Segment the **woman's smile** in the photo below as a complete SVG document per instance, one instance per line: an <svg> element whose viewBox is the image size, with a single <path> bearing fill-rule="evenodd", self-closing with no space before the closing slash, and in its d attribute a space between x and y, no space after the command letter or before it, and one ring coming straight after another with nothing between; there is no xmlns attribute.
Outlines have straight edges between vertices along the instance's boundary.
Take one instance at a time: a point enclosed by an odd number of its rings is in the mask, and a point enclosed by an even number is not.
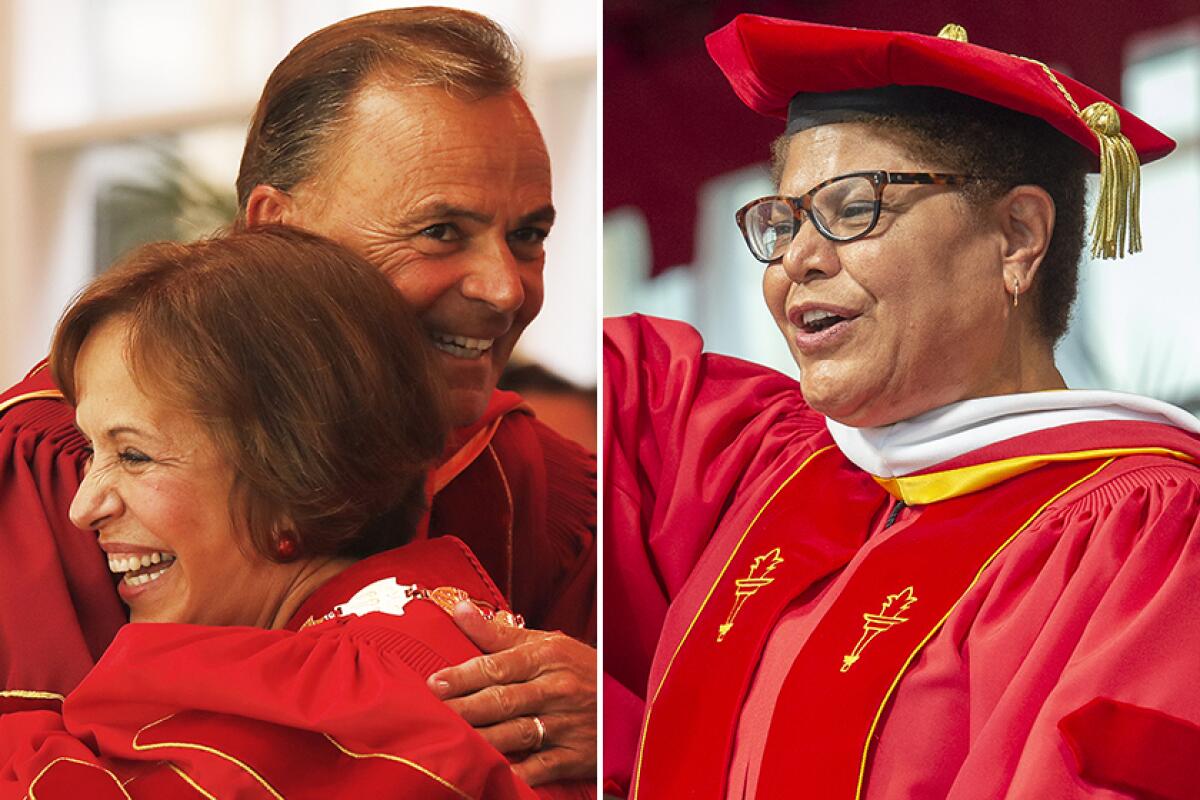
<svg viewBox="0 0 1200 800"><path fill-rule="evenodd" d="M845 342L848 336L852 334L854 324L862 314L845 307L821 303L806 302L788 309L787 318L792 327L792 336L796 349L804 355L811 356L833 348Z"/></svg>
<svg viewBox="0 0 1200 800"><path fill-rule="evenodd" d="M278 605L277 598L297 566L275 564L256 552L244 551L236 545L247 536L244 520L229 513L228 506L235 480L233 468L222 458L213 439L194 414L172 405L134 380L126 353L130 324L126 317L114 317L97 326L84 341L76 366L78 391L77 424L91 442L93 455L71 509L76 525L97 531L110 571L122 576L117 588L134 622L179 622L199 624L262 624Z"/></svg>
<svg viewBox="0 0 1200 800"><path fill-rule="evenodd" d="M1009 313L998 253L1001 233L992 216L979 217L960 192L941 186L900 185L889 188L878 224L866 237L850 242L832 242L810 226L803 226L780 258L769 265L764 274L764 297L797 362L805 398L815 410L848 425L869 427L888 424L967 397L995 394L1019 382L1016 373L1016 319ZM918 162L898 143L858 122L811 128L792 135L781 172L780 193L792 195L831 177L876 168L906 174L913 171L945 172L946 164Z"/></svg>
<svg viewBox="0 0 1200 800"><path fill-rule="evenodd" d="M118 590L123 600L129 605L134 599L150 590L170 589L169 585L158 583L162 578L168 575L176 562L177 556L172 552L164 550L153 550L143 547L136 547L119 543L102 543L102 548L106 551L108 564L110 571L123 576L118 586Z"/></svg>

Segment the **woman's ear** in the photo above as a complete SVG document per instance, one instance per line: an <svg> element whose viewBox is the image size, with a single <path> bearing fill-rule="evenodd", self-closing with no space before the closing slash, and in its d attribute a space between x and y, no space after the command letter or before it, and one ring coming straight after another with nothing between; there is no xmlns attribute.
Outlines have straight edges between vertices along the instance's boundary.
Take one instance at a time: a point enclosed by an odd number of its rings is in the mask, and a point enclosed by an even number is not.
<svg viewBox="0 0 1200 800"><path fill-rule="evenodd" d="M271 548L275 560L282 563L287 563L293 561L302 556L303 545L298 535L295 524L289 515L280 513L272 524L272 537Z"/></svg>
<svg viewBox="0 0 1200 800"><path fill-rule="evenodd" d="M1003 239L1002 262L1005 283L1009 286L1020 286L1019 291L1026 291L1032 284L1048 248L1053 233L1055 220L1055 204L1047 191L1037 185L1019 185L1010 190L996 203L995 211Z"/></svg>

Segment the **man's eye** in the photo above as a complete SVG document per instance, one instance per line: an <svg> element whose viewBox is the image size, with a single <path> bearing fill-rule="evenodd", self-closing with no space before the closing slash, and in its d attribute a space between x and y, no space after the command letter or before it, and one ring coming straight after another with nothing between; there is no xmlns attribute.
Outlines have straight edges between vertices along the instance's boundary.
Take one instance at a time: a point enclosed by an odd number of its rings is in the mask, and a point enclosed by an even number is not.
<svg viewBox="0 0 1200 800"><path fill-rule="evenodd" d="M450 223L439 223L426 227L419 232L421 236L438 241L456 241L462 238L461 233L456 226Z"/></svg>
<svg viewBox="0 0 1200 800"><path fill-rule="evenodd" d="M523 244L539 244L545 241L549 234L549 230L536 227L528 227L516 230L509 234L510 241Z"/></svg>
<svg viewBox="0 0 1200 800"><path fill-rule="evenodd" d="M517 258L530 261L540 259L544 254L544 242L549 234L549 229L538 227L525 227L509 233L507 237L510 249Z"/></svg>

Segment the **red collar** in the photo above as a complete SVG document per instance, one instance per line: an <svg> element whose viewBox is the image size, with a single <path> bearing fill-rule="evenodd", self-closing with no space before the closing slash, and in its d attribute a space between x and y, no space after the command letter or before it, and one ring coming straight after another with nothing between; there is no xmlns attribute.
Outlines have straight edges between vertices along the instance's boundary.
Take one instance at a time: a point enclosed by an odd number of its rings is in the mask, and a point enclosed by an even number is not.
<svg viewBox="0 0 1200 800"><path fill-rule="evenodd" d="M532 414L522 397L516 393L497 389L493 392L488 405L480 419L471 425L453 431L441 463L431 474L429 484L430 496L436 495L475 460L491 442L504 416L510 413L516 412Z"/></svg>

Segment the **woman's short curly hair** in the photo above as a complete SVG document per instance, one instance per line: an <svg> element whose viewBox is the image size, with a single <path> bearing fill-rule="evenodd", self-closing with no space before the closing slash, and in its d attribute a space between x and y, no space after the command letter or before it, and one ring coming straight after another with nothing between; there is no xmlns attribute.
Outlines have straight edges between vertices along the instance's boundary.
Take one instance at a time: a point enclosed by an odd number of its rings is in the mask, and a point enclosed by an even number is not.
<svg viewBox="0 0 1200 800"><path fill-rule="evenodd" d="M1079 146L1041 120L989 104L981 103L969 113L935 111L871 114L844 120L871 125L883 136L892 138L915 159L943 171L980 176L986 179L966 186L966 197L981 209L1017 185L1037 185L1047 191L1055 204L1055 222L1052 237L1031 290L1039 331L1052 344L1065 334L1077 292L1079 264L1084 244L1085 225L1086 175L1092 166L1089 158ZM773 147L775 178L779 177L790 136L778 138Z"/></svg>
<svg viewBox="0 0 1200 800"><path fill-rule="evenodd" d="M280 226L267 226L188 244L156 243L138 248L85 288L59 321L49 361L55 378L70 403L77 403L76 362L90 331L118 316L128 323L126 354L131 374L147 394L196 415L235 474L231 511L235 521L248 526L252 548L274 560L278 520L290 519L302 554L360 557L402 544L412 536L425 509L425 480L429 468L441 454L447 430L444 391L426 334L413 311L379 271L354 253L317 235Z"/></svg>

